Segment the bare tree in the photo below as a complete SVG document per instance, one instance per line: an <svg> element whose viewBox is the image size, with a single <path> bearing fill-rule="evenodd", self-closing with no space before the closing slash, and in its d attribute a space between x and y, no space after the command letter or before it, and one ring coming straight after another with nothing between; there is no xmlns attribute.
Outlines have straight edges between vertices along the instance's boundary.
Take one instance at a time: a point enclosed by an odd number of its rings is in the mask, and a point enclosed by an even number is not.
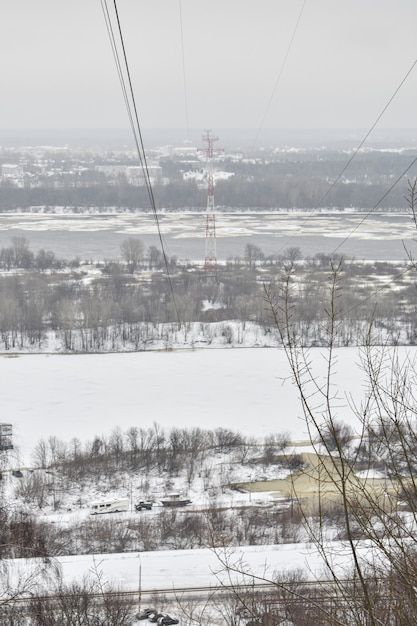
<svg viewBox="0 0 417 626"><path fill-rule="evenodd" d="M12 246L14 254L14 266L21 268L28 269L32 266L34 261L34 257L33 253L29 250L29 244L28 240L24 237L13 237L12 240Z"/></svg>
<svg viewBox="0 0 417 626"><path fill-rule="evenodd" d="M32 559L8 561L0 561L0 622L1 626L20 626L22 623L27 624L27 615L24 615L24 621L19 621L22 614L22 610L20 600L33 596L43 590L45 585L50 583L59 577L59 569L56 564L52 560L43 558L32 558Z"/></svg>
<svg viewBox="0 0 417 626"><path fill-rule="evenodd" d="M336 258L330 265L327 297L321 316L321 364L317 365L302 330L297 313L297 274L294 265L288 267L278 292L265 287L265 298L290 366L292 380L297 389L315 460L303 471L315 485L314 502L303 494L301 481L293 481L293 496L302 520L304 533L321 558L322 570L313 582L314 593L269 575L254 577L274 586L281 596L302 602L303 612L287 611L286 619L297 625L318 623L343 626L410 626L417 622L417 541L415 532L417 518L417 361L406 350L377 343L372 319L367 321L367 332L362 336L359 363L363 376L363 399L347 403L355 420L354 434L340 422L340 404L347 404L346 395L335 384L335 378L345 310L340 287L344 260ZM223 568L231 577L242 576L244 581L251 575L245 563L234 561L230 553L217 549ZM335 518L329 517L329 511L336 512L340 541L334 541ZM416 185L411 190L411 207L415 207ZM236 583L236 593L239 597L239 587Z"/></svg>
<svg viewBox="0 0 417 626"><path fill-rule="evenodd" d="M143 260L144 250L144 246L142 241L136 238L130 237L130 238L123 240L120 247L123 260L124 260L128 267L129 273L134 273L138 268L141 264Z"/></svg>
<svg viewBox="0 0 417 626"><path fill-rule="evenodd" d="M28 621L29 626L60 626L64 624L78 626L127 626L131 624L133 609L132 603L127 602L122 592L110 584L103 582L102 577L89 576L81 580L67 584L59 582L55 589L47 595L39 593L34 594L30 602Z"/></svg>
<svg viewBox="0 0 417 626"><path fill-rule="evenodd" d="M342 311L339 305L338 281L342 266L338 264L332 267L326 313L327 348L325 353L326 370L323 377L314 369L312 357L301 341L292 313L291 280L286 281L280 299L266 290L266 297L290 365L294 383L298 390L310 440L316 454L317 509L313 515L302 502L294 484L294 492L303 511L304 527L321 556L328 575L347 608L346 623L362 624L364 619L373 626L392 623L381 619L378 602L381 589L374 581L383 581L392 592L384 601L395 607L396 615L402 612L402 597L398 595L400 579L403 593L407 595L407 622L402 616L400 624L410 623L417 618L417 599L414 582L407 572L413 570L417 546L411 529L415 526L416 483L413 478L415 474L417 407L414 391L417 372L409 357L402 357L398 350L373 346L371 324L361 352L361 365L368 390L360 406L351 406L357 419L356 450L352 456L352 432L341 424L338 415L342 394L333 384L337 358L336 349ZM342 506L345 543L343 547L349 554L349 572L342 575L335 565L336 557L331 548L323 519L324 506L330 500ZM372 478L372 466L361 468L357 462L362 448L369 445L370 435L379 438L379 448L383 451L392 476L378 482ZM409 512L406 517L399 508L402 498L408 503ZM368 542L369 552L365 557L359 539Z"/></svg>

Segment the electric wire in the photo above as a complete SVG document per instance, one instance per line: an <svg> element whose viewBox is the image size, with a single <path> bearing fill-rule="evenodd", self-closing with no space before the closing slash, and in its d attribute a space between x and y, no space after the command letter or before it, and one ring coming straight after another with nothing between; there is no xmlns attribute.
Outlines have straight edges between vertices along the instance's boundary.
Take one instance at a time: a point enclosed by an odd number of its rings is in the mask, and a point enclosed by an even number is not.
<svg viewBox="0 0 417 626"><path fill-rule="evenodd" d="M127 57L122 30L117 7L117 1L113 0L114 7L122 51L123 52L124 66L125 69L129 87L129 92L133 107L133 116L135 124L133 126L135 142L138 154L144 173L149 199L157 220L158 232L160 235L159 220L157 214L156 207L147 162L145 150L141 131L135 97Z"/></svg>
<svg viewBox="0 0 417 626"><path fill-rule="evenodd" d="M392 190L400 181L414 164L417 163L417 158L416 156L406 169L396 180L391 186L359 223L339 245L333 252L333 255L362 224ZM375 289L367 296L359 301L357 304L347 310L347 313L349 313L357 308L394 283L412 270L416 268L413 262L409 267L392 279L383 284L379 288Z"/></svg>
<svg viewBox="0 0 417 626"><path fill-rule="evenodd" d="M129 114L129 109L128 105L127 94L123 84L121 68L118 56L117 48L115 46L113 31L107 5L105 0L101 0L101 6L109 39L111 46L113 57L115 61L117 71L120 84L122 88L123 97L125 102L126 107Z"/></svg>
<svg viewBox="0 0 417 626"><path fill-rule="evenodd" d="M108 9L106 0L101 0L101 5L111 46L113 57L115 63L120 85L128 116L131 129L136 141L136 132L130 106L122 69L119 55L115 40L115 38L110 15ZM142 167L142 156L140 152L138 152L139 159Z"/></svg>
<svg viewBox="0 0 417 626"><path fill-rule="evenodd" d="M109 36L114 59L116 66L118 75L127 112L139 159L141 167L144 173L145 184L149 197L149 191L148 187L149 179L145 167L141 149L140 149L133 117L128 94L124 78L123 71L115 38L114 31L106 0L101 0L104 15L106 22L107 31ZM150 197L151 205L152 207L152 200Z"/></svg>
<svg viewBox="0 0 417 626"><path fill-rule="evenodd" d="M156 208L144 147L130 73L116 1L114 0L114 5L119 33L134 112L134 116L132 115L128 96L110 18L105 0L100 1L105 4L106 23L121 85L133 133L138 154L145 177L149 197L156 221L160 241L174 305L177 312L174 294ZM411 73L417 63L416 58L376 119L329 188L316 205L312 212L317 210L328 196L365 143ZM307 0L304 0L291 38L272 93L257 134L257 140L271 105L282 75L304 11ZM417 156L394 182L378 201L359 223L332 252L337 252L384 200L417 161ZM183 71L183 83L186 113L187 137L189 132L188 119L188 111L183 38L182 11L181 0L179 0L181 36ZM407 268L404 272L379 288L375 290L353 308L356 308L384 289L399 278L409 272L411 268ZM309 221L310 217L301 225L305 225ZM288 241L292 240L295 236L294 234ZM134 120L136 120L137 134Z"/></svg>
<svg viewBox="0 0 417 626"><path fill-rule="evenodd" d="M332 191L361 149L379 122L409 76L413 70L417 63L417 58L412 64L374 122L341 170L329 188L314 207L313 212L319 208ZM255 139L255 144L258 142L259 136L268 114L278 87L298 29L305 7L307 0L304 1L300 11L285 55L273 90L264 114ZM354 233L390 193L416 162L416 157L359 223L342 241L333 252L334 255ZM390 281L379 287L353 307L348 312L357 308L406 274L411 271L412 267L410 267ZM311 218L310 217L303 222L302 226L306 224ZM294 237L293 235L287 242L291 241Z"/></svg>
<svg viewBox="0 0 417 626"><path fill-rule="evenodd" d="M101 3L108 33L120 83L137 152L139 160L143 173L146 187L151 207L153 212L165 267L165 271L177 319L179 322L179 315L174 292L167 256L163 239L150 176L136 102L126 50L116 0L113 0L114 9L124 65L122 66L110 15L107 4L107 0L101 0ZM125 74L126 74L129 90L126 85Z"/></svg>
<svg viewBox="0 0 417 626"><path fill-rule="evenodd" d="M390 98L360 143L354 151L334 181L315 207L316 209L321 206L324 201L328 196L358 153L383 116L405 82L417 63L417 59L415 59L411 66Z"/></svg>
<svg viewBox="0 0 417 626"><path fill-rule="evenodd" d="M300 230L310 221L317 210L320 207L339 181L346 170L355 158L378 123L406 81L417 64L417 59L415 59L395 90L368 131L355 149L350 157L328 189L320 199L314 206L309 216L300 224ZM401 178L405 175L415 162L414 160L378 202L365 217L363 221L373 212L398 183ZM278 254L296 238L295 234L288 238L278 251ZM335 252L342 246L357 229L356 227L333 252Z"/></svg>
<svg viewBox="0 0 417 626"><path fill-rule="evenodd" d="M360 227L365 221L375 210L381 203L404 177L414 164L417 163L417 156L412 161L407 167L394 182L390 187L380 198L374 205L365 215L360 221L351 231L340 243L333 251L335 254L346 242Z"/></svg>
<svg viewBox="0 0 417 626"><path fill-rule="evenodd" d="M179 0L179 9L180 25L181 45L182 61L183 83L183 87L185 110L186 134L188 140L190 139L189 126L188 98L187 89L186 71L185 62L185 57L184 38L183 27L182 4L182 0Z"/></svg>
<svg viewBox="0 0 417 626"><path fill-rule="evenodd" d="M313 210L313 214L319 208L330 193L359 152L374 129L402 87L417 64L417 58L412 64L370 128L365 135L329 188L316 205ZM337 253L340 249L361 226L400 182L417 161L417 157L415 157L387 190L364 216L360 221L339 244L333 251L332 254ZM357 308L376 295L413 269L414 268L410 267L393 279L372 292L353 307L346 312L349 312ZM311 215L301 224L301 228L309 222L312 217ZM286 241L286 245L294 239L294 235Z"/></svg>
<svg viewBox="0 0 417 626"><path fill-rule="evenodd" d="M392 190L402 179L415 163L417 163L417 156L413 160L385 193L381 197L368 213L363 217L357 225L342 241L333 251L332 254L336 253L356 230L358 230L363 223L389 194ZM375 296L396 282L401 278L414 269L416 269L414 265L412 264L395 277L387 281L382 285L363 298L356 304L346 310L347 314L358 308Z"/></svg>
<svg viewBox="0 0 417 626"><path fill-rule="evenodd" d="M415 270L415 266L411 265L401 272L396 276L387 281L381 285L376 289L375 289L367 296L363 298L356 304L346 310L347 314L357 309L376 295L383 291L388 287L389 287L400 279L402 278L413 270Z"/></svg>
<svg viewBox="0 0 417 626"><path fill-rule="evenodd" d="M303 3L301 9L297 18L296 23L285 54L273 89L265 110L260 124L256 135L254 141L254 145L258 144L259 137L270 109L283 74L293 43L295 39L302 16L307 2L307 0L303 0Z"/></svg>

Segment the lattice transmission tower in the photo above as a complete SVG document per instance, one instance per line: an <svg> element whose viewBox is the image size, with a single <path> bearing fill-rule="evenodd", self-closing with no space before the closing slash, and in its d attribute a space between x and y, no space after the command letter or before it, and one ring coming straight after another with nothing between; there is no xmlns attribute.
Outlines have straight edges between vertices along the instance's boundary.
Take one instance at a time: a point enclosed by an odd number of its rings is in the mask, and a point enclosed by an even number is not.
<svg viewBox="0 0 417 626"><path fill-rule="evenodd" d="M12 428L12 424L8 423L0 423L0 507L4 507L4 495L6 476L5 470L8 468L8 454L10 450L13 450L12 436L13 434Z"/></svg>
<svg viewBox="0 0 417 626"><path fill-rule="evenodd" d="M217 261L216 238L216 218L214 200L213 165L215 151L221 151L221 149L214 149L214 142L218 141L218 137L212 134L212 130L206 130L202 137L202 141L206 143L206 147L201 149L206 155L207 187L206 233L205 244L205 258L204 269L206 277L214 279L217 277Z"/></svg>

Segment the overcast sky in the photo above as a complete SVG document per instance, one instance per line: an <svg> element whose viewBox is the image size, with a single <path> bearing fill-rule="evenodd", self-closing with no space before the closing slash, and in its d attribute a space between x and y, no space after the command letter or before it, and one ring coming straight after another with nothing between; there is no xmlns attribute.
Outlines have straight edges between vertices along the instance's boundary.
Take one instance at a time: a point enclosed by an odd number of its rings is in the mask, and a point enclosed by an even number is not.
<svg viewBox="0 0 417 626"><path fill-rule="evenodd" d="M182 17L185 75L187 88L188 122L190 128L260 128L304 1L297 0L117 0L139 111L141 125L145 128L184 128L186 123L180 13ZM277 89L263 124L267 128L369 128L417 57L417 0L306 0L301 19ZM0 129L36 128L119 128L129 126L99 0L13 0L4 4L1 18L0 55L1 78ZM417 127L417 70L416 66L380 123L379 127Z"/></svg>

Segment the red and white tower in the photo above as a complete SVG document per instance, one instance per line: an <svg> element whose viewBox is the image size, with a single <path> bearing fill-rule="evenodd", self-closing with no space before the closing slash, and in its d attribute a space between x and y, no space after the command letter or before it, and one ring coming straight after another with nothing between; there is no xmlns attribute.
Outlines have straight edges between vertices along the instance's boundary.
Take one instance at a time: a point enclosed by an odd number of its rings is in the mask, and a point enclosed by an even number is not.
<svg viewBox="0 0 417 626"><path fill-rule="evenodd" d="M207 130L201 139L207 144L207 147L202 149L206 155L207 185L207 200L206 223L205 258L204 270L207 277L215 278L217 274L216 230L216 221L214 199L213 166L214 152L214 142L219 139L217 136L213 135L211 130Z"/></svg>

